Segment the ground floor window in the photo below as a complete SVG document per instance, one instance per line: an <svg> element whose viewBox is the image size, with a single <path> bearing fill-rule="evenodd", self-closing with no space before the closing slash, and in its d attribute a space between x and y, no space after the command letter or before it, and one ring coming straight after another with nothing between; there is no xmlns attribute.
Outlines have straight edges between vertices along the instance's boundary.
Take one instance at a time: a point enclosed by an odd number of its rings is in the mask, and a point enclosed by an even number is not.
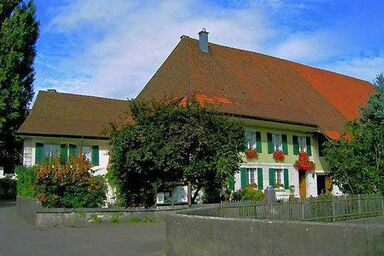
<svg viewBox="0 0 384 256"><path fill-rule="evenodd" d="M282 169L277 169L275 170L276 174L276 183L279 184L283 184L282 177Z"/></svg>
<svg viewBox="0 0 384 256"><path fill-rule="evenodd" d="M258 189L262 190L264 188L263 185L263 169L261 168L242 168L240 169L241 173L241 188L244 189L250 184L256 184Z"/></svg>
<svg viewBox="0 0 384 256"><path fill-rule="evenodd" d="M50 158L59 156L60 146L59 144L44 144L44 158Z"/></svg>
<svg viewBox="0 0 384 256"><path fill-rule="evenodd" d="M83 157L90 162L92 162L92 147L90 146L78 146L80 147L80 151Z"/></svg>
<svg viewBox="0 0 384 256"><path fill-rule="evenodd" d="M252 168L251 168L249 169L248 170L248 184L253 184L257 183L255 181L255 175L256 169Z"/></svg>

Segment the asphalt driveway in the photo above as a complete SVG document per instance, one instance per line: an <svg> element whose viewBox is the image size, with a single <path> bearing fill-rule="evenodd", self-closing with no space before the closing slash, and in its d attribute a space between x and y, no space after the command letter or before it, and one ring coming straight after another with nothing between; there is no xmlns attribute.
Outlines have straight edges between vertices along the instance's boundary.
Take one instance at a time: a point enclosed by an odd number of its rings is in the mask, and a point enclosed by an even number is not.
<svg viewBox="0 0 384 256"><path fill-rule="evenodd" d="M131 256L142 255L164 255L165 227L164 223L117 224L103 224L98 226L73 228L69 227L61 228L37 228L30 225L25 222L16 215L15 202L0 202L0 256L23 256L27 255L40 256L74 256L78 255L85 256L104 256L127 255Z"/></svg>

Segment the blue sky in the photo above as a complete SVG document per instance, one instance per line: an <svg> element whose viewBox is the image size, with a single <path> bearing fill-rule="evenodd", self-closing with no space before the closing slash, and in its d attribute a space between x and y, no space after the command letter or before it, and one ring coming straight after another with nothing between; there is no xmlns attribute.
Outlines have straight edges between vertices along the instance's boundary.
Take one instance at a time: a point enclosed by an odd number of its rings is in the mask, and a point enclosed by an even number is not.
<svg viewBox="0 0 384 256"><path fill-rule="evenodd" d="M382 12L384 8L384 0L317 0L295 1L271 0L245 1L217 1L179 0L156 1L100 0L35 0L40 27L40 37L37 43L37 47L35 91L54 88L58 91L117 98L134 98L177 44L183 34L195 37L203 27L210 31L209 40L219 44L260 52L337 72L370 81L374 79L376 74L384 71L384 18Z"/></svg>

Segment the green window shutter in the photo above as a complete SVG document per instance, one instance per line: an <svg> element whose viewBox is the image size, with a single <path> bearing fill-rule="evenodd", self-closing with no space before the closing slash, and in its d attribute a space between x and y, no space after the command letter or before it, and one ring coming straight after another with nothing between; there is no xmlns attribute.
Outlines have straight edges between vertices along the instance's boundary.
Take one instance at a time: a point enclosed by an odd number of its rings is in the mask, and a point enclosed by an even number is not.
<svg viewBox="0 0 384 256"><path fill-rule="evenodd" d="M289 189L289 176L288 169L284 169L284 187L285 189Z"/></svg>
<svg viewBox="0 0 384 256"><path fill-rule="evenodd" d="M298 155L299 153L299 147L298 136L294 135L293 136L293 153L294 155Z"/></svg>
<svg viewBox="0 0 384 256"><path fill-rule="evenodd" d="M241 188L244 189L245 189L248 183L248 170L245 168L240 168L241 184Z"/></svg>
<svg viewBox="0 0 384 256"><path fill-rule="evenodd" d="M258 153L262 153L262 147L261 138L261 134L260 132L256 132L256 143L257 151Z"/></svg>
<svg viewBox="0 0 384 256"><path fill-rule="evenodd" d="M268 149L268 154L272 154L274 151L274 149L272 139L272 135L271 133L267 133Z"/></svg>
<svg viewBox="0 0 384 256"><path fill-rule="evenodd" d="M69 147L69 156L72 157L77 157L77 146L73 144L70 144Z"/></svg>
<svg viewBox="0 0 384 256"><path fill-rule="evenodd" d="M43 160L44 156L44 144L42 143L36 143L35 148L35 164L41 163L44 159Z"/></svg>
<svg viewBox="0 0 384 256"><path fill-rule="evenodd" d="M229 177L228 180L228 189L232 191L235 190L235 181L234 177Z"/></svg>
<svg viewBox="0 0 384 256"><path fill-rule="evenodd" d="M95 166L99 166L99 147L98 145L94 145L93 147L92 145L92 165Z"/></svg>
<svg viewBox="0 0 384 256"><path fill-rule="evenodd" d="M60 147L60 156L59 154L60 159L60 163L64 164L67 163L68 159L68 146L66 144L62 144Z"/></svg>
<svg viewBox="0 0 384 256"><path fill-rule="evenodd" d="M275 169L271 168L269 170L269 185L273 187L274 187L276 182L275 181Z"/></svg>
<svg viewBox="0 0 384 256"><path fill-rule="evenodd" d="M257 171L257 185L259 190L263 190L263 170L262 168L258 168Z"/></svg>
<svg viewBox="0 0 384 256"><path fill-rule="evenodd" d="M288 147L287 140L287 136L286 134L282 134L283 151L283 153L286 155L288 155Z"/></svg>
<svg viewBox="0 0 384 256"><path fill-rule="evenodd" d="M307 153L310 157L312 155L311 144L311 139L310 137L306 137L306 145L307 149Z"/></svg>

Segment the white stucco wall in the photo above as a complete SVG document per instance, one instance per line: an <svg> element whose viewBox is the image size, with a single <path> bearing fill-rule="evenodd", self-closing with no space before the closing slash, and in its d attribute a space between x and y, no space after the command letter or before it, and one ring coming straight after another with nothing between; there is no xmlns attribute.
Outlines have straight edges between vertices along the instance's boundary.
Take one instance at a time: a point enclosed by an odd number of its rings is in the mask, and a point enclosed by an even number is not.
<svg viewBox="0 0 384 256"><path fill-rule="evenodd" d="M307 198L312 197L316 197L318 196L317 189L317 176L315 172L307 172L306 175L306 196Z"/></svg>

